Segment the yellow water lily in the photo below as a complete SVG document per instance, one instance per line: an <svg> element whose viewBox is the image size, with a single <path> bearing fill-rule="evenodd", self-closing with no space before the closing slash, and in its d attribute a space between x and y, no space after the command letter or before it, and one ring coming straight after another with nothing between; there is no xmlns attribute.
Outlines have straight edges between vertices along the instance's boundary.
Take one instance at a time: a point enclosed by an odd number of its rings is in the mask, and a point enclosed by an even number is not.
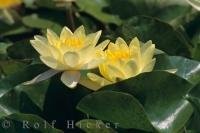
<svg viewBox="0 0 200 133"><path fill-rule="evenodd" d="M80 70L85 70L92 69L98 67L98 65L104 61L104 56L103 51L109 42L109 40L106 40L101 43L97 46L96 45L100 37L101 33L101 31L100 31L86 35L85 30L83 26L80 26L80 27L76 29L74 33L68 28L64 27L59 37L58 35L48 28L47 33L47 37L39 36L38 35L34 37L34 40L31 40L31 43L34 48L39 52L41 61L55 71L49 71L48 73L44 73L44 75L54 75L58 70L58 72L63 71L61 78L61 81L66 85L71 88L74 88L77 84L79 80L81 75ZM45 76L40 75L37 79L39 80L44 79L45 79Z"/></svg>
<svg viewBox="0 0 200 133"><path fill-rule="evenodd" d="M7 8L18 5L22 3L22 0L1 0L0 3L0 9L4 9Z"/></svg>
<svg viewBox="0 0 200 133"><path fill-rule="evenodd" d="M153 41L149 41L144 44L141 43L137 38L133 38L128 47L127 43L123 40L123 39L119 37L114 44L112 42L108 45L108 49L104 52L106 59L103 63L99 65L99 69L100 73L103 77L101 77L93 73L89 73L87 74L90 80L91 80L99 85L100 86L95 89L101 88L99 87L114 83L118 81L119 81L133 77L141 73L145 72L149 72L153 70L156 59L154 58L153 57L155 50L155 45L151 43Z"/></svg>

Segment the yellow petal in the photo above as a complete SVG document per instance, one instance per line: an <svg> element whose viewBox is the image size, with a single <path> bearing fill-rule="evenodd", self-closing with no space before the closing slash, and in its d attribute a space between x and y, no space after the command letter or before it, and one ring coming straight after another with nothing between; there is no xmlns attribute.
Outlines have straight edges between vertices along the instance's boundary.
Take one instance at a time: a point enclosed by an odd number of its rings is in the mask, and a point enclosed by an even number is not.
<svg viewBox="0 0 200 133"><path fill-rule="evenodd" d="M59 45L59 38L56 33L49 29L47 29L47 38L50 44L53 45Z"/></svg>
<svg viewBox="0 0 200 133"><path fill-rule="evenodd" d="M110 40L106 40L102 42L95 48L102 50L104 50L107 46L109 44Z"/></svg>
<svg viewBox="0 0 200 133"><path fill-rule="evenodd" d="M35 36L35 40L32 40L30 41L33 47L37 50L40 55L45 56L53 56L54 59L56 59L60 58L61 54L59 50L55 47L53 45L49 45L49 44L46 38L45 38L41 36Z"/></svg>
<svg viewBox="0 0 200 133"><path fill-rule="evenodd" d="M140 43L137 37L136 37L131 40L129 48L133 51L136 50L140 50Z"/></svg>
<svg viewBox="0 0 200 133"><path fill-rule="evenodd" d="M64 72L63 72L61 76L61 80L64 84L70 88L75 88L77 85L79 81L81 75L79 71L66 71Z"/></svg>
<svg viewBox="0 0 200 133"><path fill-rule="evenodd" d="M82 65L82 69L93 69L97 67L98 67L98 65L104 61L103 58L99 58L101 59L93 59L83 66Z"/></svg>
<svg viewBox="0 0 200 133"><path fill-rule="evenodd" d="M86 42L86 45L90 45L95 46L97 43L101 35L101 32L103 31L97 31L99 32L89 34L88 36L87 34L86 40L85 44Z"/></svg>
<svg viewBox="0 0 200 133"><path fill-rule="evenodd" d="M148 63L149 60L151 60L154 54L155 50L155 45L153 44L151 44L147 46L145 47L146 46L142 46L146 48L145 49L143 48L144 49L142 54L141 52L142 56L142 58L144 59L142 59L145 64L144 65L147 63Z"/></svg>
<svg viewBox="0 0 200 133"><path fill-rule="evenodd" d="M64 70L65 68L65 66L64 66L52 57L46 57L40 56L41 61L48 66L53 69L58 70Z"/></svg>
<svg viewBox="0 0 200 133"><path fill-rule="evenodd" d="M83 25L79 27L74 31L74 36L76 36L78 38L85 38L85 30Z"/></svg>
<svg viewBox="0 0 200 133"><path fill-rule="evenodd" d="M106 79L111 81L110 78L111 80L110 75L107 68L107 64L104 63L99 65L99 70L101 74L102 76L103 74L103 77L107 78Z"/></svg>
<svg viewBox="0 0 200 133"><path fill-rule="evenodd" d="M52 45L49 45L49 48L51 52L54 59L59 60L61 57L61 53L57 48Z"/></svg>
<svg viewBox="0 0 200 133"><path fill-rule="evenodd" d="M153 70L156 60L155 58L153 59L149 62L149 63L145 65L144 70L143 68L142 72L149 72Z"/></svg>
<svg viewBox="0 0 200 133"><path fill-rule="evenodd" d="M91 56L94 52L94 48L90 45L88 45L86 46L79 51L80 55L81 53L81 57L83 60L84 58L86 62L92 58L94 57L92 56Z"/></svg>
<svg viewBox="0 0 200 133"><path fill-rule="evenodd" d="M35 50L41 55L44 56L52 56L49 46L45 44L41 44L43 43L38 40L32 40L30 41Z"/></svg>
<svg viewBox="0 0 200 133"><path fill-rule="evenodd" d="M73 34L69 28L65 26L62 30L60 36L60 40L63 42L65 42L66 38L68 38L72 36Z"/></svg>
<svg viewBox="0 0 200 133"><path fill-rule="evenodd" d="M127 64L126 64L124 69L125 69L127 77L132 77L136 75L139 71L138 70L137 62L136 61L132 59L133 60L128 61Z"/></svg>
<svg viewBox="0 0 200 133"><path fill-rule="evenodd" d="M107 69L108 69L109 76L111 81L117 82L115 81L118 79L124 79L126 76L123 71L122 68L121 70L119 66L119 68L115 66L114 66L111 64L109 64Z"/></svg>
<svg viewBox="0 0 200 133"><path fill-rule="evenodd" d="M40 41L40 43L45 44L43 45L48 45L49 44L47 39L45 37L38 35L34 36L34 39Z"/></svg>
<svg viewBox="0 0 200 133"><path fill-rule="evenodd" d="M94 82L95 82L101 86L101 87L104 86L111 84L111 82L93 73L88 73L87 75L89 79L93 81Z"/></svg>
<svg viewBox="0 0 200 133"><path fill-rule="evenodd" d="M146 42L146 43L142 45L141 49L141 53L144 53L148 47L150 47L152 45L152 41L150 40Z"/></svg>
<svg viewBox="0 0 200 133"><path fill-rule="evenodd" d="M118 37L115 43L118 45L119 45L120 49L127 50L128 50L128 46L124 40L120 37Z"/></svg>
<svg viewBox="0 0 200 133"><path fill-rule="evenodd" d="M108 49L108 50L115 51L115 50L119 50L119 45L117 45L111 42L110 44L109 42Z"/></svg>
<svg viewBox="0 0 200 133"><path fill-rule="evenodd" d="M74 52L67 52L64 54L64 58L65 64L66 64L70 67L72 68L76 67L79 63L79 61L80 57L79 57L78 53Z"/></svg>
<svg viewBox="0 0 200 133"><path fill-rule="evenodd" d="M85 72L87 73L81 73L81 79L80 77L79 83L84 86L91 90L96 91L98 90L103 86L99 85L101 84L95 81L97 80L93 81L89 78L90 77L90 73ZM108 85L106 83L107 81L105 81L105 85ZM110 84L111 82L108 81ZM91 78L93 79L92 76ZM87 75L89 74L89 76Z"/></svg>
<svg viewBox="0 0 200 133"><path fill-rule="evenodd" d="M79 82L82 86L86 87L91 90L96 91L100 89L101 87L99 84L91 80L87 77L82 77L82 75L79 81Z"/></svg>

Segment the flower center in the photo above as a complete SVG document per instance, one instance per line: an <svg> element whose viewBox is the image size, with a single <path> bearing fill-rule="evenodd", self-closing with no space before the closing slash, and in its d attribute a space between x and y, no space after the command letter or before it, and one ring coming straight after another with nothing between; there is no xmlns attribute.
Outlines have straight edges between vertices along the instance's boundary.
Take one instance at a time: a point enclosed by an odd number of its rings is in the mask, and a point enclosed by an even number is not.
<svg viewBox="0 0 200 133"><path fill-rule="evenodd" d="M69 46L69 47L76 48L82 48L83 46L84 39L82 38L70 37L72 38L69 38L65 40L65 44Z"/></svg>
<svg viewBox="0 0 200 133"><path fill-rule="evenodd" d="M126 59L124 60L129 59L130 59L130 55L129 51L123 50L119 50L113 51L107 50L106 53L107 56L110 61L112 61L116 62L120 60L121 59Z"/></svg>

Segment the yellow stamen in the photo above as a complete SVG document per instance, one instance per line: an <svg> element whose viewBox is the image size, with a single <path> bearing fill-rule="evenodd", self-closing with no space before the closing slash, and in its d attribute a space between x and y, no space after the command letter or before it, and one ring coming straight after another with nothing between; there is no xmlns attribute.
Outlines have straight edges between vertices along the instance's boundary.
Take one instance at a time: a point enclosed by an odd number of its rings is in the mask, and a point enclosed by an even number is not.
<svg viewBox="0 0 200 133"><path fill-rule="evenodd" d="M129 59L130 58L130 54L129 51L122 50L118 50L114 51L107 50L106 53L106 55L110 61L114 61L115 62L119 60L120 59Z"/></svg>
<svg viewBox="0 0 200 133"><path fill-rule="evenodd" d="M83 39L82 38L78 38L72 37L65 40L65 45L75 48L82 48L83 46Z"/></svg>

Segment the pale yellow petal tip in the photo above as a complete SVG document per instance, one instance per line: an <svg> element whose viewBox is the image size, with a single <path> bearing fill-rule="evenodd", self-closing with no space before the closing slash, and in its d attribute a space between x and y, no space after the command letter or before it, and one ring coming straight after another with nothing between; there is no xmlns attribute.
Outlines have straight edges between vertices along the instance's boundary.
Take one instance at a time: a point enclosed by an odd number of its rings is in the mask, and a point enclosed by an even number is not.
<svg viewBox="0 0 200 133"><path fill-rule="evenodd" d="M83 25L79 26L74 32L74 34L77 34L82 33L80 34L84 33L85 35L85 29Z"/></svg>
<svg viewBox="0 0 200 133"><path fill-rule="evenodd" d="M102 32L102 30L98 30L100 31L97 31L97 38L99 38L101 36Z"/></svg>
<svg viewBox="0 0 200 133"><path fill-rule="evenodd" d="M72 35L74 33L70 30L72 29L70 29L66 26L64 26L61 32L61 33L65 31L66 31Z"/></svg>
<svg viewBox="0 0 200 133"><path fill-rule="evenodd" d="M64 26L62 30L66 30L72 32L71 29L70 29L66 26Z"/></svg>
<svg viewBox="0 0 200 133"><path fill-rule="evenodd" d="M84 26L85 25L81 25L76 29L85 29Z"/></svg>
<svg viewBox="0 0 200 133"><path fill-rule="evenodd" d="M155 44L151 44L148 46L152 49L154 49L153 52L155 53L156 48L155 50Z"/></svg>
<svg viewBox="0 0 200 133"><path fill-rule="evenodd" d="M139 41L138 37L134 37L132 40L139 42Z"/></svg>
<svg viewBox="0 0 200 133"><path fill-rule="evenodd" d="M179 70L177 69L168 69L164 71L174 74Z"/></svg>
<svg viewBox="0 0 200 133"><path fill-rule="evenodd" d="M117 37L116 42L115 40L115 44L121 44L119 43L127 44L123 38L121 37Z"/></svg>
<svg viewBox="0 0 200 133"><path fill-rule="evenodd" d="M30 40L31 45L34 45L35 44L35 40Z"/></svg>
<svg viewBox="0 0 200 133"><path fill-rule="evenodd" d="M35 40L39 40L39 38L43 37L39 35L35 35L34 38Z"/></svg>
<svg viewBox="0 0 200 133"><path fill-rule="evenodd" d="M152 44L153 43L152 40L150 40L145 43L147 44Z"/></svg>
<svg viewBox="0 0 200 133"><path fill-rule="evenodd" d="M102 30L100 30L96 32L99 34L102 34Z"/></svg>
<svg viewBox="0 0 200 133"><path fill-rule="evenodd" d="M129 46L132 46L130 47L137 45L139 47L140 46L140 42L138 38L136 37L134 37L131 41Z"/></svg>
<svg viewBox="0 0 200 133"><path fill-rule="evenodd" d="M101 52L102 51L107 47L110 42L110 40L106 39L108 40L105 40L98 45L97 46L97 50L98 48ZM104 54L103 53L103 55L104 55Z"/></svg>
<svg viewBox="0 0 200 133"><path fill-rule="evenodd" d="M47 34L53 34L51 33L55 34L56 33L52 30L48 28L47 29Z"/></svg>

